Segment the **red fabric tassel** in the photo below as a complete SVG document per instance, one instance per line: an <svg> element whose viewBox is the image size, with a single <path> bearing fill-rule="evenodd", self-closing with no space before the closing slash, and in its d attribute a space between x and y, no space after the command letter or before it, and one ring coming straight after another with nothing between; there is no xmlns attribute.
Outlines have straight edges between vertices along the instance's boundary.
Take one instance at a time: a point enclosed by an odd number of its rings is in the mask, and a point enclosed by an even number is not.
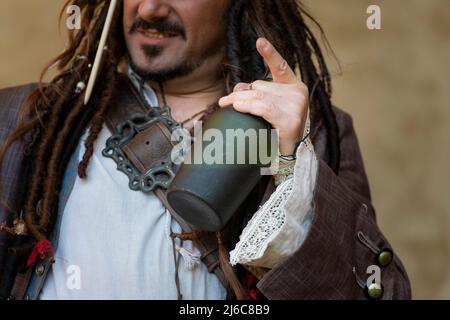
<svg viewBox="0 0 450 320"><path fill-rule="evenodd" d="M256 286L259 280L250 272L246 271L245 282L245 286L248 291L248 294L251 300L263 300L265 299L264 295L260 292Z"/></svg>
<svg viewBox="0 0 450 320"><path fill-rule="evenodd" d="M53 249L50 241L48 240L42 240L37 242L34 246L30 255L28 259L27 264L29 266L35 263L37 258L43 259L45 258L47 254L53 256Z"/></svg>
<svg viewBox="0 0 450 320"><path fill-rule="evenodd" d="M11 228L7 226L6 222L3 222L0 226L0 231L8 233L9 235L13 235L15 234L14 229L15 228Z"/></svg>

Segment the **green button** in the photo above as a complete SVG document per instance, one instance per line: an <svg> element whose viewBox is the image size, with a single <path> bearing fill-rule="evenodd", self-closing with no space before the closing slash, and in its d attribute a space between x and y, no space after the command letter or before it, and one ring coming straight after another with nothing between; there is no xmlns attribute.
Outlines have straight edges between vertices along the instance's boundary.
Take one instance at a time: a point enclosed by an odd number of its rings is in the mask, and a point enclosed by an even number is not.
<svg viewBox="0 0 450 320"><path fill-rule="evenodd" d="M385 267L389 265L392 262L393 256L392 252L388 250L383 250L378 256L378 261L379 265Z"/></svg>
<svg viewBox="0 0 450 320"><path fill-rule="evenodd" d="M370 298L375 299L379 299L381 298L383 294L383 291L382 286L376 283L372 283L368 288L368 294Z"/></svg>

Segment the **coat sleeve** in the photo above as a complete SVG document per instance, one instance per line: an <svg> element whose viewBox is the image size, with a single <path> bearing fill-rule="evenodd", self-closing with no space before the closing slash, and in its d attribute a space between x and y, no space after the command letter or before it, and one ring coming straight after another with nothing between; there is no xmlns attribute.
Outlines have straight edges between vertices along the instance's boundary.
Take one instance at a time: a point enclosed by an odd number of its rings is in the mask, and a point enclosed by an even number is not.
<svg viewBox="0 0 450 320"><path fill-rule="evenodd" d="M11 210L16 209L16 194L19 182L20 168L22 160L22 148L21 143L14 143L5 156L0 172L0 224L4 222L10 225L12 214ZM2 146L8 136L15 128L19 111L21 106L28 95L37 88L37 84L29 84L27 85L0 90L0 145ZM2 271L4 259L9 241L8 234L0 231L0 271Z"/></svg>
<svg viewBox="0 0 450 320"><path fill-rule="evenodd" d="M351 117L339 110L337 117L340 133L341 160L339 174L335 174L324 160L319 160L318 173L313 201L314 217L310 230L303 244L294 254L264 276L256 286L268 299L364 299L369 298L365 284L368 277L367 268L377 264L381 271L382 299L411 299L411 291L408 277L399 258L377 226L374 208L371 203L369 187ZM380 265L380 253L394 252L392 261L384 260Z"/></svg>

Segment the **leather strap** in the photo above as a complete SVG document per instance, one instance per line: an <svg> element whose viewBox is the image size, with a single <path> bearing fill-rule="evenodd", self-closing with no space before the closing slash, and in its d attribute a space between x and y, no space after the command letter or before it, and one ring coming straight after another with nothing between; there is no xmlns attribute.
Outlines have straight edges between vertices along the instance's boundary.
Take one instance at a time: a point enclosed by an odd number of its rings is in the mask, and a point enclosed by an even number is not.
<svg viewBox="0 0 450 320"><path fill-rule="evenodd" d="M167 153L171 151L174 144L171 140L171 134L168 128L160 123L140 133L126 145L123 149L128 159L139 171L143 172L166 157ZM127 77L123 77L119 86L120 92L114 104L110 106L105 117L105 122L110 131L114 134L117 132L116 128L117 124L132 115L138 113L148 112L151 107L147 104L131 82ZM201 260L207 267L209 272L214 272L224 286L230 292L229 285L224 273L220 266L217 245L217 240L214 233L209 234L205 234L198 238L193 240L199 250L202 254ZM160 200L180 226L184 233L190 233L195 229L177 214L169 204L166 197L165 190L158 188L153 192Z"/></svg>

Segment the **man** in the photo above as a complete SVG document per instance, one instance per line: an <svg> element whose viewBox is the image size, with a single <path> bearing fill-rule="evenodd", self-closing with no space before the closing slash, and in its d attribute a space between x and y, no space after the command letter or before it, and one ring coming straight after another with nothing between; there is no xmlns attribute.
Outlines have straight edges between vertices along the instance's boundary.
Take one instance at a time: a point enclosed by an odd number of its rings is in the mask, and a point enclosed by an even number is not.
<svg viewBox="0 0 450 320"><path fill-rule="evenodd" d="M2 152L1 193L3 199L1 247L1 294L6 299L223 299L227 298L308 299L410 299L409 282L401 262L377 227L366 176L350 116L331 105L329 75L317 42L303 19L308 16L296 1L249 0L135 0L86 2L74 0L82 10L82 28L69 34L69 46L55 61L61 72L53 81L37 90L34 85L2 90L0 98ZM113 122L127 119L137 103L143 106L167 105L174 121L190 131L196 120L204 120L219 108L229 108L263 118L279 132L280 170L270 179L262 179L211 247L211 237L195 231L174 215L157 189L150 193L130 191L126 177L102 151L115 130ZM375 272L375 281L370 280L367 271L370 266ZM102 47L102 35L106 35L106 47Z"/></svg>

